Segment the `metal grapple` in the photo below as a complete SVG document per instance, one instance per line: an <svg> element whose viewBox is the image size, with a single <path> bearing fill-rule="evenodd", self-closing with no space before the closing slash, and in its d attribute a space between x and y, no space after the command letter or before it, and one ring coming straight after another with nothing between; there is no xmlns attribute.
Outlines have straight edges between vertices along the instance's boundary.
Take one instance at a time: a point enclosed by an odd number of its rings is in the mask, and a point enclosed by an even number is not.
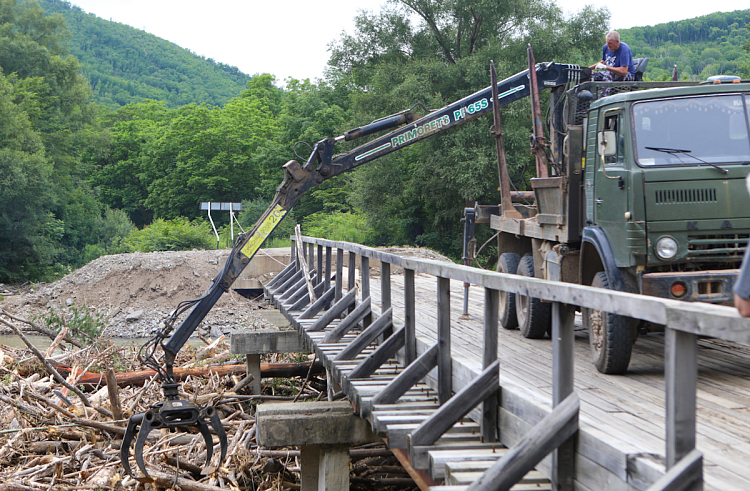
<svg viewBox="0 0 750 491"><path fill-rule="evenodd" d="M203 473L208 475L216 469L209 467L213 453L213 441L209 425L218 436L221 453L219 463L223 462L227 451L227 437L216 410L211 406L200 408L188 401L179 399L177 395L178 384L162 384L167 400L153 405L145 412L130 416L120 451L121 462L126 472L135 479L141 482L151 482L152 478L148 474L145 467L143 456L144 445L151 430L164 428L186 430L192 427L196 428L204 438L207 452ZM138 467L143 474L143 477L135 476L128 461L130 446L137 433L137 437L134 452L134 457Z"/></svg>

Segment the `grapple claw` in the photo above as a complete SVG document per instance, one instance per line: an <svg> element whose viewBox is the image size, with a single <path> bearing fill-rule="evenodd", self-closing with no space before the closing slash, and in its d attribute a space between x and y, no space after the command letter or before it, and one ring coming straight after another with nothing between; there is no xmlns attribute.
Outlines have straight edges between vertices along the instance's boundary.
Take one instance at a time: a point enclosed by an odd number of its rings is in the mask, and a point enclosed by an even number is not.
<svg viewBox="0 0 750 491"><path fill-rule="evenodd" d="M205 417L209 422L219 438L220 448L219 466L224 460L226 455L228 444L228 440L225 431L215 408L209 406L201 409L201 423ZM212 453L212 449L207 452L206 462L203 473L208 474L216 469L209 467Z"/></svg>
<svg viewBox="0 0 750 491"><path fill-rule="evenodd" d="M207 456L203 471L205 475L216 469L209 467L213 451L213 442L208 423L213 427L220 441L221 451L220 464L225 459L227 448L227 437L216 410L212 407L199 408L187 401L181 400L168 400L151 407L147 412L133 415L129 420L120 451L121 462L127 474L140 482L153 482L152 478L147 473L143 457L143 449L148 436L152 429L163 428L177 428L196 427L204 438L207 450ZM137 466L144 477L138 477L134 475L128 461L130 446L137 431L134 455Z"/></svg>
<svg viewBox="0 0 750 491"><path fill-rule="evenodd" d="M128 423L121 446L120 453L121 462L127 474L133 477L135 477L130 467L128 457L129 459L129 449L133 439L136 434L138 426L141 424L144 414L142 413L133 415L129 419Z"/></svg>
<svg viewBox="0 0 750 491"><path fill-rule="evenodd" d="M151 482L153 481L146 470L143 458L143 449L147 438L152 428L152 423L155 417L153 412L149 409L144 415L136 441L134 453L135 460L139 469L144 476L140 477L132 476L137 480L141 482Z"/></svg>

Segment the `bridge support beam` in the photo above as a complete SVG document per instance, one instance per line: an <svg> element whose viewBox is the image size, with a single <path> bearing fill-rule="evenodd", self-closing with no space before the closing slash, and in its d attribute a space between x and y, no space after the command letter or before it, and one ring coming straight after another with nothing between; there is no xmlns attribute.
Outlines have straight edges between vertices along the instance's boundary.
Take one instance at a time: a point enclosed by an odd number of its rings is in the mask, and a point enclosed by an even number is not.
<svg viewBox="0 0 750 491"><path fill-rule="evenodd" d="M349 446L353 444L380 441L372 431L368 422L354 414L350 403L345 401L335 402L287 403L277 404L262 404L257 407L256 415L258 443L265 447L277 447L300 446L301 468L301 491L349 491Z"/></svg>

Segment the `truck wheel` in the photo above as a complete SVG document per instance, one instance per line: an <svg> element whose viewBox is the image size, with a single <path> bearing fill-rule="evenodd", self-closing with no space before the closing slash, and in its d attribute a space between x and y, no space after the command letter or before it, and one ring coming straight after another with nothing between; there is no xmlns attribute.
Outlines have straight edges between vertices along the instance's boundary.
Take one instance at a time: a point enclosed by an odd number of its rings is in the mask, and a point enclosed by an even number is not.
<svg viewBox="0 0 750 491"><path fill-rule="evenodd" d="M626 372L631 357L633 340L632 339L632 326L629 318L603 311L584 308L582 313L583 327L588 330L593 362L599 372L607 374L622 374ZM592 286L611 290L606 274L598 271L592 282Z"/></svg>
<svg viewBox="0 0 750 491"><path fill-rule="evenodd" d="M499 316L500 324L506 329L513 329L518 327L518 321L516 315L516 296L514 293L499 291ZM512 274L517 274L517 271L520 259L520 255L513 253L504 253L500 255L497 266L497 271L501 273Z"/></svg>
<svg viewBox="0 0 750 491"><path fill-rule="evenodd" d="M523 336L530 339L541 339L547 333L550 326L551 314L551 304L542 302L541 299L515 294L515 299L517 319L519 328ZM534 277L534 262L531 254L521 257L517 271L517 275L528 277Z"/></svg>

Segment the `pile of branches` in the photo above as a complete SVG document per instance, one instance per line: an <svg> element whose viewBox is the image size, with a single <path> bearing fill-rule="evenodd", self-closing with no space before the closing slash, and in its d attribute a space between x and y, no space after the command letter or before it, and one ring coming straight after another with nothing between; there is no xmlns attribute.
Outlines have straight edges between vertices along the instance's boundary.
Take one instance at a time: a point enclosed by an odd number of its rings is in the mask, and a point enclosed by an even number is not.
<svg viewBox="0 0 750 491"><path fill-rule="evenodd" d="M134 349L102 341L53 356L55 344L43 354L33 347L18 349L0 346L0 491L33 491L87 489L180 489L184 491L299 489L299 449L262 449L256 444L254 406L265 400L289 401L322 399L327 393L322 367L313 360L302 363L281 361L277 354L260 366L263 377L282 377L264 379L263 394L248 394L245 366L230 358L226 341L219 340L200 350L184 349L176 363L182 373L181 398L200 406L211 405L217 408L229 442L226 460L218 467L218 438L214 437L214 459L209 476L200 474L207 452L201 434L152 432L144 448L144 460L154 483L146 486L126 475L120 462L120 448L128 417L164 399L156 374L142 371ZM385 446L372 444L351 448L352 462L351 479L352 489L363 490L382 489L399 490L416 489L414 483ZM25 338L17 323L0 315L0 321ZM205 358L226 361L224 365L205 366ZM131 450L130 467L137 470Z"/></svg>

